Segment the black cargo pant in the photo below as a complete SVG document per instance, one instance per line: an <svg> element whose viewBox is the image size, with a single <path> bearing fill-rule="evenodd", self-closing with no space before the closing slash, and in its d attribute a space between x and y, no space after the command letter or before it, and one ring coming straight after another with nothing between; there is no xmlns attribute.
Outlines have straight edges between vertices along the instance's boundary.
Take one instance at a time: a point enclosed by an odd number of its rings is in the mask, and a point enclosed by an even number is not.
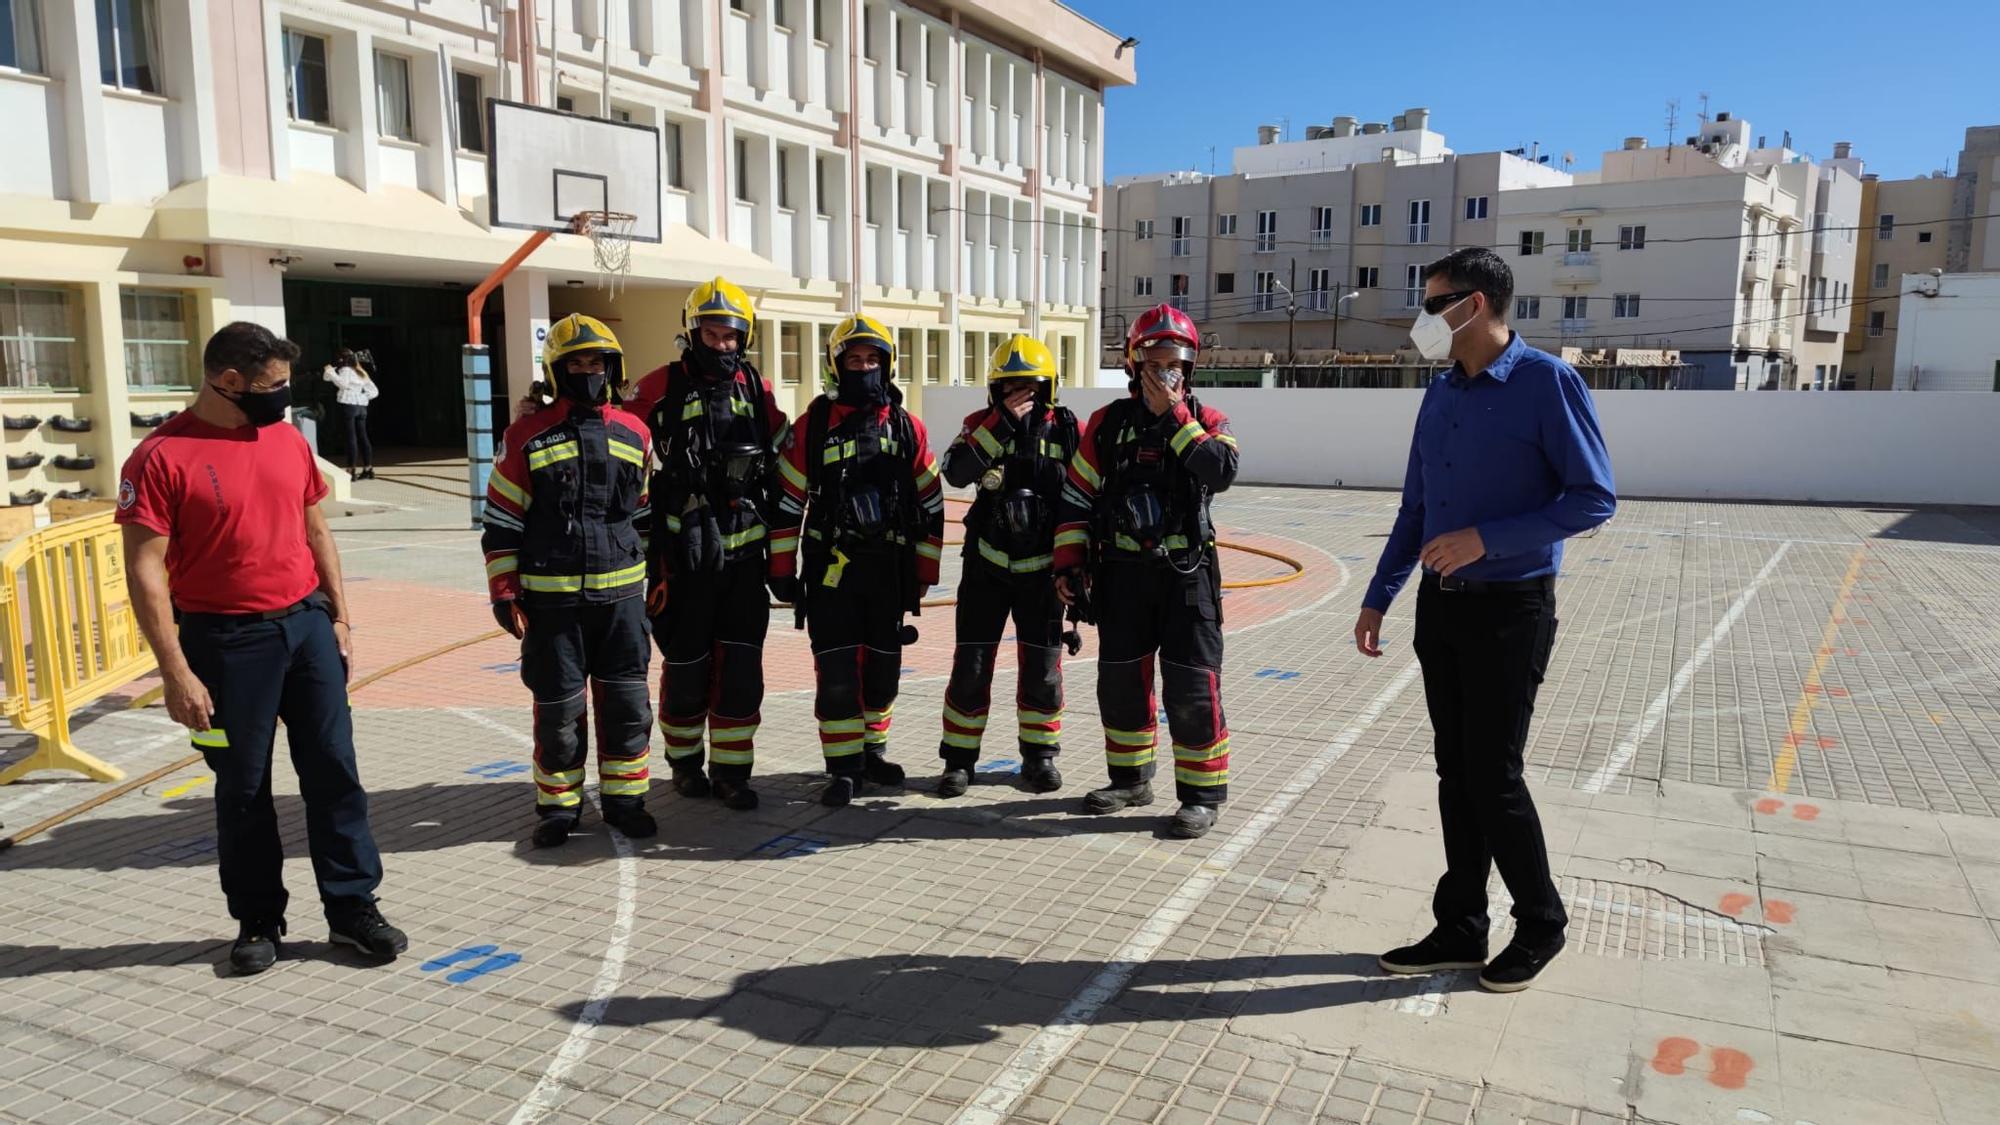
<svg viewBox="0 0 2000 1125"><path fill-rule="evenodd" d="M1435 731L1435 756L1447 870L1436 886L1432 908L1440 929L1483 936L1489 926L1486 883L1495 864L1513 900L1518 936L1532 942L1566 926L1567 916L1552 876L1540 821L1523 774L1523 757L1538 690L1548 667L1557 625L1553 579L1526 588L1485 592L1445 591L1435 575L1426 575L1419 590L1413 644L1421 665L1429 714Z"/></svg>
<svg viewBox="0 0 2000 1125"><path fill-rule="evenodd" d="M652 631L663 657L659 712L670 767L699 770L703 763L703 731L706 726L709 742L707 756L714 778L742 782L750 777L764 689L763 650L771 614L765 586L766 561L760 553L726 563L720 572L673 575L668 581L666 610L652 621Z"/></svg>
<svg viewBox="0 0 2000 1125"><path fill-rule="evenodd" d="M903 563L892 550L855 557L845 562L809 557L805 573L808 635L814 659L816 682L815 712L826 770L833 775L858 776L864 772L864 753L882 756L886 751L901 674L901 630L907 602L901 570ZM832 586L826 582L830 570L837 578Z"/></svg>
<svg viewBox="0 0 2000 1125"><path fill-rule="evenodd" d="M1063 606L1055 594L1052 572L1046 567L1029 573L1013 574L973 554L967 555L957 592L955 649L950 677L945 694L940 755L948 769L974 769L990 712L991 686L1002 634L1011 616L1016 636L1018 742L1022 762L1052 758L1058 753L1064 704L1061 659Z"/></svg>
<svg viewBox="0 0 2000 1125"><path fill-rule="evenodd" d="M283 720L305 810L309 851L323 906L329 917L372 904L382 876L381 860L370 829L367 796L358 777L344 663L338 649L326 601L317 594L278 616L183 613L178 630L181 651L213 702L213 728L191 736L214 775L218 865L230 915L240 920L281 920L289 899L281 878L284 855L272 793L273 746L277 721Z"/></svg>
<svg viewBox="0 0 2000 1125"><path fill-rule="evenodd" d="M588 747L587 726L591 709L596 716L600 794L605 804L641 804L648 788L651 715L647 672L651 654L643 596L636 594L613 602L567 606L526 606L528 626L521 647L521 676L534 698L534 776L538 815L573 819L578 815Z"/></svg>
<svg viewBox="0 0 2000 1125"><path fill-rule="evenodd" d="M1185 575L1162 562L1112 561L1101 567L1091 591L1099 635L1098 698L1105 732L1108 773L1113 786L1130 786L1153 777L1157 728L1154 663L1157 654L1174 757L1177 798L1184 804L1220 805L1227 799L1229 736L1219 690L1223 651L1219 571L1212 558Z"/></svg>

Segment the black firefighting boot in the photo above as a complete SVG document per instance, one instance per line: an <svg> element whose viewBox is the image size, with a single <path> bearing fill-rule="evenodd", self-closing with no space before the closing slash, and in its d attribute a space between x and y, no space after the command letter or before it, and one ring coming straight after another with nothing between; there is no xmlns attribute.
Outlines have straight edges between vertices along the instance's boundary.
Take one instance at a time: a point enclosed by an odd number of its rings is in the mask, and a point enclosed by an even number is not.
<svg viewBox="0 0 2000 1125"><path fill-rule="evenodd" d="M712 781L714 795L729 809L740 811L755 810L759 804L758 794L748 785L747 780L732 780L719 777Z"/></svg>
<svg viewBox="0 0 2000 1125"><path fill-rule="evenodd" d="M711 783L698 763L687 767L676 766L671 769L671 783L676 792L681 796L689 798L706 798L712 794Z"/></svg>
<svg viewBox="0 0 2000 1125"><path fill-rule="evenodd" d="M837 808L846 806L860 790L863 780L860 776L844 774L834 774L826 787L822 792L820 802L824 807Z"/></svg>
<svg viewBox="0 0 2000 1125"><path fill-rule="evenodd" d="M1025 758L1021 767L1020 779L1023 786L1033 793L1047 793L1056 791L1061 788L1063 780L1053 756L1036 756Z"/></svg>
<svg viewBox="0 0 2000 1125"><path fill-rule="evenodd" d="M655 818L646 811L641 800L630 798L605 799L602 804L602 815L605 823L614 828L630 839L645 839L657 836L658 828Z"/></svg>
<svg viewBox="0 0 2000 1125"><path fill-rule="evenodd" d="M903 767L886 759L884 752L871 749L863 755L863 774L867 781L880 785L898 787L904 785L906 774Z"/></svg>
<svg viewBox="0 0 2000 1125"><path fill-rule="evenodd" d="M1155 800L1149 781L1141 781L1129 786L1109 786L1093 791L1086 795L1083 804L1084 812L1098 814L1115 812L1127 808L1149 806Z"/></svg>
<svg viewBox="0 0 2000 1125"><path fill-rule="evenodd" d="M563 845L574 830L578 822L578 817L574 811L566 810L561 813L542 816L532 834L531 841L536 848L549 848Z"/></svg>

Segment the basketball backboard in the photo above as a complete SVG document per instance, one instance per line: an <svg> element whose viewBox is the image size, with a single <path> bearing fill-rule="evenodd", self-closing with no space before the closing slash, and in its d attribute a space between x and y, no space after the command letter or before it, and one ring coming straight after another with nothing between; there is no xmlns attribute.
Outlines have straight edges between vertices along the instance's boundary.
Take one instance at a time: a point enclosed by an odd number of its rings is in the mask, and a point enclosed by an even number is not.
<svg viewBox="0 0 2000 1125"><path fill-rule="evenodd" d="M661 186L661 137L658 128L609 120L498 99L487 99L489 221L491 226L564 232L571 229L574 215L581 210L625 212L634 216L630 239L655 243L662 241Z"/></svg>

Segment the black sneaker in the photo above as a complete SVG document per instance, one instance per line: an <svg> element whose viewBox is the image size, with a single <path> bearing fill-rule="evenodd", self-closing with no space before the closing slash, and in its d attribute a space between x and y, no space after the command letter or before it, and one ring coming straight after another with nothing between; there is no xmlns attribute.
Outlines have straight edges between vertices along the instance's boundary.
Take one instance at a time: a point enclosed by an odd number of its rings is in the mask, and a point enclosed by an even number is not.
<svg viewBox="0 0 2000 1125"><path fill-rule="evenodd" d="M1449 970L1482 968L1486 963L1487 944L1485 938L1451 934L1435 929L1418 943L1392 950L1378 957L1378 966L1386 972L1400 974L1421 974Z"/></svg>
<svg viewBox="0 0 2000 1125"><path fill-rule="evenodd" d="M907 775L903 767L886 759L883 754L875 751L867 751L863 757L863 775L869 782L886 786L903 786Z"/></svg>
<svg viewBox="0 0 2000 1125"><path fill-rule="evenodd" d="M1047 793L1059 790L1063 782L1062 775L1054 762L1050 760L1031 760L1024 763L1021 776L1022 783L1029 790L1036 793Z"/></svg>
<svg viewBox="0 0 2000 1125"><path fill-rule="evenodd" d="M337 944L346 944L377 960L388 961L407 950L409 941L404 933L387 922L373 904L329 918L330 941Z"/></svg>
<svg viewBox="0 0 2000 1125"><path fill-rule="evenodd" d="M602 808L604 822L631 839L644 839L656 836L658 829L656 819L637 802L607 801Z"/></svg>
<svg viewBox="0 0 2000 1125"><path fill-rule="evenodd" d="M536 848L550 848L560 846L566 842L577 823L577 818L572 816L551 816L541 818L530 838Z"/></svg>
<svg viewBox="0 0 2000 1125"><path fill-rule="evenodd" d="M732 781L718 778L712 782L714 795L729 809L740 811L755 810L759 804L758 794L744 781Z"/></svg>
<svg viewBox="0 0 2000 1125"><path fill-rule="evenodd" d="M271 920L245 920L240 923L239 934L230 951L230 964L235 975L254 975L270 968L279 957L280 939L286 928L283 919Z"/></svg>
<svg viewBox="0 0 2000 1125"><path fill-rule="evenodd" d="M1219 816L1219 806L1213 805L1184 803L1168 822L1168 833L1176 838L1193 839L1203 837L1216 822Z"/></svg>
<svg viewBox="0 0 2000 1125"><path fill-rule="evenodd" d="M1540 973L1564 947L1565 940L1560 933L1549 939L1543 939L1530 946L1513 941L1483 969L1479 978L1480 987L1496 993L1516 992L1528 988Z"/></svg>
<svg viewBox="0 0 2000 1125"><path fill-rule="evenodd" d="M860 788L859 779L848 775L834 775L821 795L820 802L824 807L837 808L847 806Z"/></svg>
<svg viewBox="0 0 2000 1125"><path fill-rule="evenodd" d="M972 783L972 771L964 768L947 768L940 776L936 789L937 796L945 798L954 798L965 795Z"/></svg>
<svg viewBox="0 0 2000 1125"><path fill-rule="evenodd" d="M710 782L699 765L689 767L672 769L672 786L679 795L690 798L705 798L711 795L712 790Z"/></svg>
<svg viewBox="0 0 2000 1125"><path fill-rule="evenodd" d="M1083 806L1087 813L1101 814L1115 812L1125 808L1150 806L1155 799L1149 782L1142 782L1129 786L1110 786L1090 792L1084 799Z"/></svg>

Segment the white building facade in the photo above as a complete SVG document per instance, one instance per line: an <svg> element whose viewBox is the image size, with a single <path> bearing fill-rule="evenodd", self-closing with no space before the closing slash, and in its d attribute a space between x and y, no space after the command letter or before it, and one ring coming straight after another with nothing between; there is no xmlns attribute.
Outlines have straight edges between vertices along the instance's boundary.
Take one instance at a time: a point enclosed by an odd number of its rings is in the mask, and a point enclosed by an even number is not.
<svg viewBox="0 0 2000 1125"><path fill-rule="evenodd" d="M1995 317L2000 314L2000 272L1911 274L1900 277L1900 326L1895 338L1894 385L1895 390L2000 393L2000 333L1994 330Z"/></svg>

